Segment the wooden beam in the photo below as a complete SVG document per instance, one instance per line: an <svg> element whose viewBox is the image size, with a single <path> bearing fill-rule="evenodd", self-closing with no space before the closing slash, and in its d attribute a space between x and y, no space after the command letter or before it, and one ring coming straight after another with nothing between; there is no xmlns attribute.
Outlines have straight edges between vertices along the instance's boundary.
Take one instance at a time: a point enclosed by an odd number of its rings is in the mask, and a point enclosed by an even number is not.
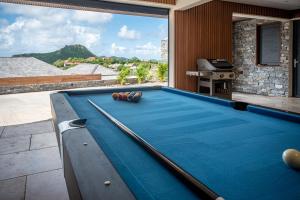
<svg viewBox="0 0 300 200"><path fill-rule="evenodd" d="M101 80L101 75L99 74L94 74L92 75L71 75L51 76L45 76L25 77L14 77L4 78L0 78L0 86L9 86L24 85L41 84L56 83L73 82L86 81L97 80Z"/></svg>
<svg viewBox="0 0 300 200"><path fill-rule="evenodd" d="M143 0L141 1L151 2L163 4L167 4L174 5L176 4L176 0Z"/></svg>

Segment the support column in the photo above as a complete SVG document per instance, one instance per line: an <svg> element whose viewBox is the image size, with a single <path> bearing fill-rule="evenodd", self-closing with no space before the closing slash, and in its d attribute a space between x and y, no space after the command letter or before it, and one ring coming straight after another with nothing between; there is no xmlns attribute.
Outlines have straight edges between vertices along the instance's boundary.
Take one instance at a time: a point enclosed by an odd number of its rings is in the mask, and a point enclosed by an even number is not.
<svg viewBox="0 0 300 200"><path fill-rule="evenodd" d="M169 63L169 74L168 79L169 83L169 87L175 87L175 18L174 9L170 9L169 16L169 36L168 40L169 46L169 51L168 55Z"/></svg>

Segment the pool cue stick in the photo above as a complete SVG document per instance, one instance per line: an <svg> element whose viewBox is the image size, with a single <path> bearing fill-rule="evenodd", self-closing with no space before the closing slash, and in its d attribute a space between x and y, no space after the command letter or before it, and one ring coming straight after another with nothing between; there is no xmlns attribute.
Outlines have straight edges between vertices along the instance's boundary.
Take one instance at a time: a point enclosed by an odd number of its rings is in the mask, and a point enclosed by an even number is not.
<svg viewBox="0 0 300 200"><path fill-rule="evenodd" d="M213 200L225 200L214 192L205 185L195 178L190 174L181 168L167 157L154 148L154 147L142 138L139 136L133 131L127 127L104 110L88 98L89 103L94 107L101 113L118 127L124 133L130 137L154 156L158 159L170 169L171 169L173 173L187 184L197 196L206 200L210 199Z"/></svg>

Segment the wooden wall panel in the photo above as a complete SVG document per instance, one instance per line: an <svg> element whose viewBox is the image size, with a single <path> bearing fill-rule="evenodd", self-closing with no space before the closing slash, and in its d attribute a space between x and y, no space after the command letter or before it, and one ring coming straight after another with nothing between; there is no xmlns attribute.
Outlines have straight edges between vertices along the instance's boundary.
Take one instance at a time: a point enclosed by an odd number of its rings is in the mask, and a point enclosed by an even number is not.
<svg viewBox="0 0 300 200"><path fill-rule="evenodd" d="M257 15L268 16L275 17L286 18L290 18L292 17L292 13L290 11L272 8L262 7L250 5L235 3L226 2L222 2L222 4L226 6L229 11L239 13Z"/></svg>
<svg viewBox="0 0 300 200"><path fill-rule="evenodd" d="M293 13L293 17L296 18L300 18L300 9L296 10L294 10Z"/></svg>
<svg viewBox="0 0 300 200"><path fill-rule="evenodd" d="M291 18L291 13L287 11L277 9L254 6L216 0L184 11L175 11L175 87L186 90L196 91L196 79L189 77L185 74L187 70L196 70L197 66L196 62L198 58L225 58L231 62L232 62L232 12L239 13L258 15L287 18Z"/></svg>

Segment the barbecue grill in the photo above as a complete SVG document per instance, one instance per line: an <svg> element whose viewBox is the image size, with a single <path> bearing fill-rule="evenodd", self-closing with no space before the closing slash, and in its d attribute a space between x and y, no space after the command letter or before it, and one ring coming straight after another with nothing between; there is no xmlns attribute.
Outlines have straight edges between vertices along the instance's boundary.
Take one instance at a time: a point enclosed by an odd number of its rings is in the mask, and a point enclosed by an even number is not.
<svg viewBox="0 0 300 200"><path fill-rule="evenodd" d="M226 59L198 59L197 61L198 67L198 71L187 71L186 74L190 76L194 76L198 77L198 82L197 91L200 93L205 93L211 96L216 96L231 99L232 97L232 81L237 77L237 71L235 71L234 66L229 63Z"/></svg>

